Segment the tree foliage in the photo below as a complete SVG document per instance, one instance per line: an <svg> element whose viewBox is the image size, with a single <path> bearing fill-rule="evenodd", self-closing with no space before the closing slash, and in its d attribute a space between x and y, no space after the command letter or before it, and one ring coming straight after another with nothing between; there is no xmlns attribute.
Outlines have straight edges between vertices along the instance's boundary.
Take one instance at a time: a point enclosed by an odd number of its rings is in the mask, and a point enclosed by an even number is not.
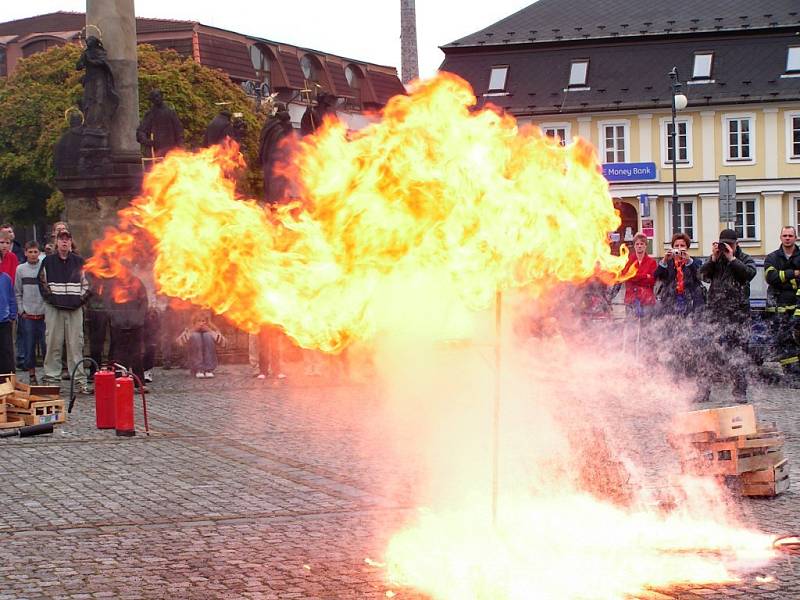
<svg viewBox="0 0 800 600"><path fill-rule="evenodd" d="M47 216L55 218L63 207L63 201L54 183L53 150L55 144L67 127L66 110L77 106L82 94L81 73L74 68L82 50L79 45L70 44L33 55L19 62L13 75L5 79L0 78L0 215L3 219L21 223L41 222ZM186 148L195 148L201 145L206 126L220 110L219 102L229 102L228 108L234 112L241 112L247 128L244 150L250 169L243 184L243 192L254 195L259 194L260 174L257 162L258 135L263 117L257 114L253 105L238 85L234 84L225 73L205 67L171 50L160 51L148 45L139 45L138 50L140 118L149 109L148 94L154 88L161 88L166 102L175 109L184 127Z"/></svg>

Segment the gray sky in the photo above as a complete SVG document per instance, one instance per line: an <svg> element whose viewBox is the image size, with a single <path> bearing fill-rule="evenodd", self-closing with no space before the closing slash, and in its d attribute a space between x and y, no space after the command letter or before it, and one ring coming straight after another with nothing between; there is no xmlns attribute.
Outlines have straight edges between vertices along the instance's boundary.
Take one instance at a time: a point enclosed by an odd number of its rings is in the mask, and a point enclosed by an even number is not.
<svg viewBox="0 0 800 600"><path fill-rule="evenodd" d="M276 2L265 2L242 0L226 0L219 2L196 0L135 0L137 16L196 20L204 24L375 63L399 67L400 54L399 37L400 2L396 0L307 0ZM438 47L485 27L531 4L534 0L491 0L487 2L468 2L464 0L416 0L420 72L423 77L433 75L443 59L443 54ZM86 0L30 0L26 2L1 0L0 20L7 21L60 10L84 12Z"/></svg>

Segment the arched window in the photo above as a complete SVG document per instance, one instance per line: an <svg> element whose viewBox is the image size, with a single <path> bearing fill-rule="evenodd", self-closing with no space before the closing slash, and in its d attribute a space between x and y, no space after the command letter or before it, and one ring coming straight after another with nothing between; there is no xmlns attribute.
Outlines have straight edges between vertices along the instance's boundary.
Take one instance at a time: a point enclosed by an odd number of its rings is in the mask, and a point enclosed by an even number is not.
<svg viewBox="0 0 800 600"><path fill-rule="evenodd" d="M266 83L269 88L272 88L271 74L272 58L271 52L267 49L254 44L250 46L250 55L252 64L256 74L256 78L259 83Z"/></svg>
<svg viewBox="0 0 800 600"><path fill-rule="evenodd" d="M51 39L38 39L40 40L33 41L29 43L22 48L23 57L25 58L37 53L45 51L50 48L56 46L60 46L65 43L62 41Z"/></svg>
<svg viewBox="0 0 800 600"><path fill-rule="evenodd" d="M345 77L352 91L353 98L347 102L356 110L360 110L362 106L362 85L364 76L360 68L354 65L348 65L345 69Z"/></svg>
<svg viewBox="0 0 800 600"><path fill-rule="evenodd" d="M320 65L318 59L311 55L307 54L301 58L300 64L304 78L308 82L312 82L319 83L320 71Z"/></svg>

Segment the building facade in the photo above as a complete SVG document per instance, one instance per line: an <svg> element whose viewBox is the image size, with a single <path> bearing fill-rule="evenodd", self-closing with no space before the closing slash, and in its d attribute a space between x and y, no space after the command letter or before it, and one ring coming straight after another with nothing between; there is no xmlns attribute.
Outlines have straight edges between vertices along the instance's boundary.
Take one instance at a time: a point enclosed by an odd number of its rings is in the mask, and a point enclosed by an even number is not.
<svg viewBox="0 0 800 600"><path fill-rule="evenodd" d="M485 29L443 47L446 57L441 69L460 75L473 86L480 103L492 103L516 117L521 124L530 123L568 143L578 136L594 144L623 222L611 238L623 243L639 230L650 238L652 252L662 254L672 236L672 97L675 90L668 74L674 67L689 105L676 113L676 170L680 229L692 238L691 252L706 256L722 227L735 227L746 252L762 256L779 246L779 230L784 223L800 227L800 5L794 0L708 0L702 3L679 1L668 6L651 0L541 0ZM736 176L735 197L727 207L720 205L720 176Z"/></svg>
<svg viewBox="0 0 800 600"><path fill-rule="evenodd" d="M356 128L365 121L361 115L363 111L381 108L392 96L405 92L394 67L378 65L314 50L207 26L195 21L137 18L137 42L152 45L159 49L171 49L208 67L224 71L233 81L241 84L257 100L277 92L277 100L287 103L296 128L308 103L321 90L340 98L338 110L340 117ZM86 14L61 11L0 24L0 76L11 75L20 59L55 45L78 43L86 24Z"/></svg>

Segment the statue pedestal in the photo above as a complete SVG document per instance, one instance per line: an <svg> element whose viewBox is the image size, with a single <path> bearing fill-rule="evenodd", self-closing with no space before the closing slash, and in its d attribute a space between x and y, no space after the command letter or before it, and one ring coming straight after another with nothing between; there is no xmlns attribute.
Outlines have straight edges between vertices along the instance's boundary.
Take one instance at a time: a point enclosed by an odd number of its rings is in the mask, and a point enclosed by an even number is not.
<svg viewBox="0 0 800 600"><path fill-rule="evenodd" d="M137 163L112 161L110 172L106 174L63 176L56 178L56 185L64 195L65 209L65 216L79 253L84 257L89 257L92 253L92 242L103 237L105 229L118 223L117 211L128 206L135 197L140 194L143 174L140 159Z"/></svg>

